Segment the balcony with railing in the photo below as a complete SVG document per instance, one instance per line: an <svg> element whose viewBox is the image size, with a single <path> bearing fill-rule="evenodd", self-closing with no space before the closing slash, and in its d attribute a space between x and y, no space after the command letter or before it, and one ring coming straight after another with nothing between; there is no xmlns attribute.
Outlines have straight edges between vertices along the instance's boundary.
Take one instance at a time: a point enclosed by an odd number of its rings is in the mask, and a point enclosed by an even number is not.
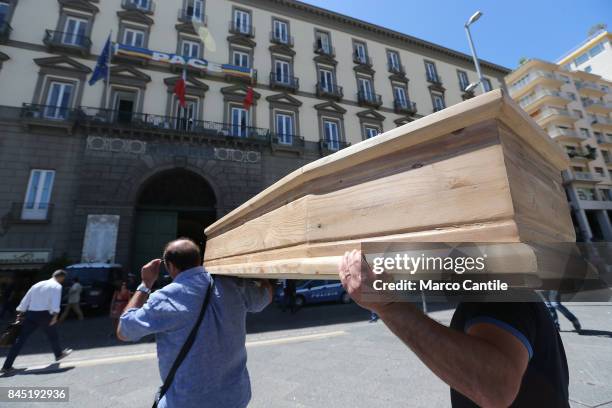
<svg viewBox="0 0 612 408"><path fill-rule="evenodd" d="M12 30L12 28L8 21L0 21L0 42L5 42L9 40Z"/></svg>
<svg viewBox="0 0 612 408"><path fill-rule="evenodd" d="M155 3L151 0L122 0L122 8L126 10L134 10L139 11L146 14L154 14L155 10Z"/></svg>
<svg viewBox="0 0 612 408"><path fill-rule="evenodd" d="M401 100L395 99L394 101L394 105L395 113L400 114L415 114L417 110L416 103L412 101L406 100Z"/></svg>
<svg viewBox="0 0 612 408"><path fill-rule="evenodd" d="M596 136L596 139L599 145L607 147L611 147L612 145L612 137L609 136L605 134L600 134Z"/></svg>
<svg viewBox="0 0 612 408"><path fill-rule="evenodd" d="M540 85L558 88L565 83L564 81L551 72L539 70L531 71L524 77L510 86L509 89L511 95L516 98L526 94L533 86Z"/></svg>
<svg viewBox="0 0 612 408"><path fill-rule="evenodd" d="M607 114L612 112L612 103L607 102L597 99L585 98L582 100L585 110L594 113Z"/></svg>
<svg viewBox="0 0 612 408"><path fill-rule="evenodd" d="M255 36L255 28L250 24L237 21L229 21L229 31L231 34L238 35L246 37L251 38Z"/></svg>
<svg viewBox="0 0 612 408"><path fill-rule="evenodd" d="M583 94L583 95L599 97L603 96L608 92L604 88L596 83L588 81L575 81L576 88L578 89L579 93Z"/></svg>
<svg viewBox="0 0 612 408"><path fill-rule="evenodd" d="M572 171L567 172L564 176L564 182L572 182L574 181L586 183L598 183L603 181L603 176L598 174L584 171Z"/></svg>
<svg viewBox="0 0 612 408"><path fill-rule="evenodd" d="M575 142L581 142L587 140L580 134L572 129L554 128L549 134L550 137L556 140L562 141Z"/></svg>
<svg viewBox="0 0 612 408"><path fill-rule="evenodd" d="M393 63L389 62L387 63L388 69L388 71L393 74L404 76L406 72L404 65L397 63Z"/></svg>
<svg viewBox="0 0 612 408"><path fill-rule="evenodd" d="M299 89L299 79L296 77L286 75L275 72L271 72L269 77L270 83L270 87L273 89L284 89L289 90L294 92Z"/></svg>
<svg viewBox="0 0 612 408"><path fill-rule="evenodd" d="M543 103L561 106L565 106L572 101L567 95L559 91L547 89L537 89L534 93L522 98L519 102L520 106L529 113L541 106Z"/></svg>
<svg viewBox="0 0 612 408"><path fill-rule="evenodd" d="M198 22L206 26L207 24L207 17L204 13L204 11L197 11L190 7L185 7L185 8L178 10L178 20L184 23L191 24L193 21Z"/></svg>
<svg viewBox="0 0 612 408"><path fill-rule="evenodd" d="M426 81L434 85L442 85L442 77L438 74L432 74L428 72L426 74Z"/></svg>
<svg viewBox="0 0 612 408"><path fill-rule="evenodd" d="M76 52L85 56L89 55L92 43L92 42L88 36L75 33L65 32L50 30L46 30L43 42L50 50L58 50Z"/></svg>
<svg viewBox="0 0 612 408"><path fill-rule="evenodd" d="M294 47L294 39L292 36L286 35L281 35L280 33L272 31L271 33L270 31L270 42L274 44L283 45L290 47Z"/></svg>
<svg viewBox="0 0 612 408"><path fill-rule="evenodd" d="M335 57L335 48L329 45L324 44L319 41L315 41L313 45L313 49L316 54L327 56L333 58Z"/></svg>
<svg viewBox="0 0 612 408"><path fill-rule="evenodd" d="M350 143L345 141L333 140L321 140L319 143L319 147L322 155L330 154L350 146Z"/></svg>
<svg viewBox="0 0 612 408"><path fill-rule="evenodd" d="M316 93L317 97L322 98L328 98L336 100L341 100L343 97L343 89L340 85L325 83L318 82L316 86Z"/></svg>
<svg viewBox="0 0 612 408"><path fill-rule="evenodd" d="M565 109L550 107L545 107L539 111L539 112L534 118L540 126L544 127L553 122L560 122L568 124L571 124L577 121L580 118L574 113Z"/></svg>
<svg viewBox="0 0 612 408"><path fill-rule="evenodd" d="M591 146L587 145L586 147L579 147L571 149L566 148L566 152L568 156L571 160L582 162L586 162L594 160L597 158L597 150Z"/></svg>
<svg viewBox="0 0 612 408"><path fill-rule="evenodd" d="M355 51L353 54L353 62L356 64L365 66L370 67L374 66L373 65L372 58L367 55L363 55L359 54Z"/></svg>
<svg viewBox="0 0 612 408"><path fill-rule="evenodd" d="M382 105L382 99L381 95L370 92L359 91L357 94L358 103L363 106L369 106L377 108Z"/></svg>
<svg viewBox="0 0 612 408"><path fill-rule="evenodd" d="M272 133L270 141L271 148L273 151L277 151L281 150L286 151L298 152L298 153L303 151L305 146L305 139L301 136L290 134L286 134Z"/></svg>
<svg viewBox="0 0 612 408"><path fill-rule="evenodd" d="M607 131L608 131L612 130L612 120L607 116L595 115L591 117L591 127L596 130Z"/></svg>
<svg viewBox="0 0 612 408"><path fill-rule="evenodd" d="M26 224L31 223L36 224L43 223L47 223L51 221L52 214L54 206L50 203L46 202L15 202L17 203L12 203L8 214L7 221L12 224Z"/></svg>
<svg viewBox="0 0 612 408"><path fill-rule="evenodd" d="M59 128L71 133L75 125L78 115L75 109L65 107L57 106L34 104L28 104L24 103L21 108L19 116L20 116L21 122L29 128L35 127L40 128Z"/></svg>

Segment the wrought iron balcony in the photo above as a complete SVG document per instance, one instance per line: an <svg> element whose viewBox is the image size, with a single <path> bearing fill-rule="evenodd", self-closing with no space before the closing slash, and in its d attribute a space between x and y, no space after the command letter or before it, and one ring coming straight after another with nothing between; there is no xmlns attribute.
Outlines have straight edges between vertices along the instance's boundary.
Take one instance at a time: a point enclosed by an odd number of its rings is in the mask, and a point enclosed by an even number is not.
<svg viewBox="0 0 612 408"><path fill-rule="evenodd" d="M202 10L200 13L195 13L192 7L188 7L183 9L179 10L178 15L178 20L185 23L191 23L194 21L201 23L206 26L207 24L207 17Z"/></svg>
<svg viewBox="0 0 612 408"><path fill-rule="evenodd" d="M53 204L41 202L18 202L16 203L12 203L8 217L8 221L11 223L46 223L50 222L54 206Z"/></svg>
<svg viewBox="0 0 612 408"><path fill-rule="evenodd" d="M295 77L291 76L282 75L275 72L270 72L270 86L276 89L280 88L281 89L286 89L290 90L295 91L299 88L299 79Z"/></svg>
<svg viewBox="0 0 612 408"><path fill-rule="evenodd" d="M442 83L442 79L440 75L439 74L435 74L433 75L429 73L427 73L426 76L426 80L431 83L437 85L441 85Z"/></svg>
<svg viewBox="0 0 612 408"><path fill-rule="evenodd" d="M293 37L288 35L283 37L279 33L275 33L274 31L270 32L270 42L276 44L289 46L287 47L293 47L294 45L294 39Z"/></svg>
<svg viewBox="0 0 612 408"><path fill-rule="evenodd" d="M321 42L319 41L315 41L313 48L315 53L320 55L324 55L330 57L335 57L335 48L329 45L325 45Z"/></svg>
<svg viewBox="0 0 612 408"><path fill-rule="evenodd" d="M0 24L0 42L3 42L8 40L12 31L12 27L10 25L7 21L1 21Z"/></svg>
<svg viewBox="0 0 612 408"><path fill-rule="evenodd" d="M89 37L87 36L74 33L65 32L50 30L46 30L43 42L50 48L77 51L83 54L89 54L92 43Z"/></svg>
<svg viewBox="0 0 612 408"><path fill-rule="evenodd" d="M255 28L250 24L245 23L241 23L237 21L229 21L229 32L233 34L239 35L251 38L255 36Z"/></svg>
<svg viewBox="0 0 612 408"><path fill-rule="evenodd" d="M126 10L137 10L142 12L146 14L154 14L155 10L155 3L151 0L122 0L122 8Z"/></svg>
<svg viewBox="0 0 612 408"><path fill-rule="evenodd" d="M297 135L287 134L271 133L271 145L274 150L300 150L304 149L305 141L303 137Z"/></svg>
<svg viewBox="0 0 612 408"><path fill-rule="evenodd" d="M317 97L322 98L330 98L340 100L343 98L343 87L333 84L325 84L318 82L316 86L316 93Z"/></svg>
<svg viewBox="0 0 612 408"><path fill-rule="evenodd" d="M332 152L340 150L349 146L351 144L345 141L331 140L321 140L319 143L321 151L324 153L327 152Z"/></svg>
<svg viewBox="0 0 612 408"><path fill-rule="evenodd" d="M24 103L21 110L21 119L31 120L50 121L59 122L74 121L77 117L76 111L72 108L35 104L26 104Z"/></svg>
<svg viewBox="0 0 612 408"><path fill-rule="evenodd" d="M389 72L394 74L405 75L406 73L405 68L404 66L400 64L396 64L389 62L388 63L388 70Z"/></svg>
<svg viewBox="0 0 612 408"><path fill-rule="evenodd" d="M357 95L359 105L364 105L376 107L380 107L382 104L382 99L381 95L370 92L359 91Z"/></svg>
<svg viewBox="0 0 612 408"><path fill-rule="evenodd" d="M395 99L394 104L395 112L399 114L415 114L417 110L415 102L406 100L399 100Z"/></svg>
<svg viewBox="0 0 612 408"><path fill-rule="evenodd" d="M371 67L373 64L371 57L370 57L366 55L361 55L355 52L353 54L353 61L355 64L367 66Z"/></svg>

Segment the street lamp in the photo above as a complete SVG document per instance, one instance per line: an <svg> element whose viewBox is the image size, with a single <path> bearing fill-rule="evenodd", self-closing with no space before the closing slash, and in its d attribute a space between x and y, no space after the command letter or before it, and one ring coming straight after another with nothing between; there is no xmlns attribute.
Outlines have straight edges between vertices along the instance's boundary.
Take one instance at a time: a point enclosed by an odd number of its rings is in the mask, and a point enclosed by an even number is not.
<svg viewBox="0 0 612 408"><path fill-rule="evenodd" d="M480 68L480 66L475 49L470 31L470 25L474 23L484 14L480 11L475 12L464 25L475 66L479 80L483 93L487 92L485 88L483 77ZM478 83L474 84L470 84L469 88L473 89ZM474 85L474 87L471 86Z"/></svg>

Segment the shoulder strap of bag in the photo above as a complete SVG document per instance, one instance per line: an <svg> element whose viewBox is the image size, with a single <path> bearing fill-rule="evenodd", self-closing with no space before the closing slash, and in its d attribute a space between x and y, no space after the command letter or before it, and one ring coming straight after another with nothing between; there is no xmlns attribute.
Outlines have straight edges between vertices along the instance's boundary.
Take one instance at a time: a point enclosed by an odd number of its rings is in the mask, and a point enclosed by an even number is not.
<svg viewBox="0 0 612 408"><path fill-rule="evenodd" d="M157 406L157 402L163 397L170 387L173 381L176 372L188 353L194 342L211 297L212 297L213 282L211 277L206 296L204 300L197 320L189 335L176 358L163 384L159 389L154 407Z"/></svg>

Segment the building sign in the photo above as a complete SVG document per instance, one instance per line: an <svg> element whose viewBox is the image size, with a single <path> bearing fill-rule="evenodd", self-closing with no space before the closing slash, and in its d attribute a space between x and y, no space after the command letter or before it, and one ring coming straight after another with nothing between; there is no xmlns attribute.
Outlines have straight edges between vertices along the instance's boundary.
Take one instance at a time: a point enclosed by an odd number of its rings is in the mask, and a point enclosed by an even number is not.
<svg viewBox="0 0 612 408"><path fill-rule="evenodd" d="M251 68L247 68L230 64L223 64L211 62L204 59L185 57L175 54L160 52L118 43L114 47L114 55L120 55L140 58L165 64L183 66L193 68L211 74L227 75L238 77L247 78L253 81L256 77L256 70Z"/></svg>
<svg viewBox="0 0 612 408"><path fill-rule="evenodd" d="M91 263L96 262L113 263L115 259L116 246L120 215L101 215L97 214L93 215L88 215L84 239L83 243L82 258L81 262Z"/></svg>
<svg viewBox="0 0 612 408"><path fill-rule="evenodd" d="M40 250L34 250L32 251L0 251L0 265L41 264L48 263L50 255L50 251Z"/></svg>

